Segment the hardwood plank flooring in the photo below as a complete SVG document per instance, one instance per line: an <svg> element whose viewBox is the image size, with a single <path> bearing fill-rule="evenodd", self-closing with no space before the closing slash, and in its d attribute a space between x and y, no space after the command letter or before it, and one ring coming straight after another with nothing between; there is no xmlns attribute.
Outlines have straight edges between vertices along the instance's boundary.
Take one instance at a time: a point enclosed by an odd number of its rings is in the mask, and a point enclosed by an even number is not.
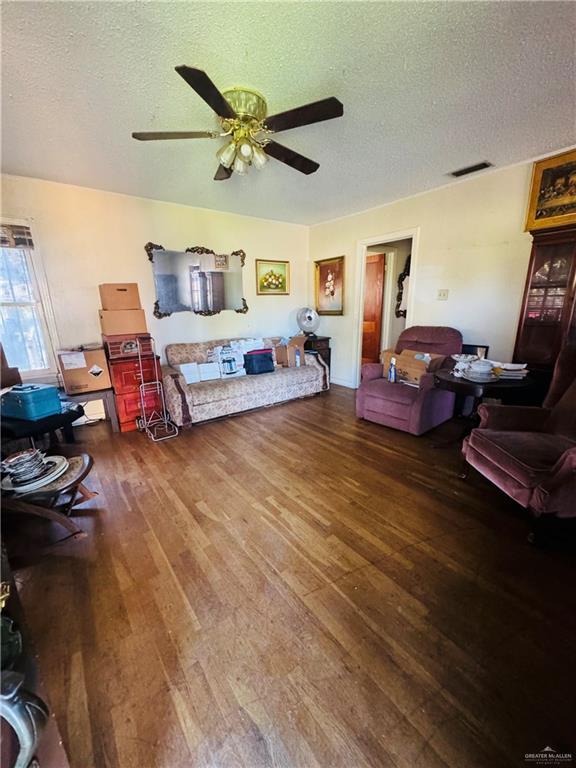
<svg viewBox="0 0 576 768"><path fill-rule="evenodd" d="M196 427L165 443L153 444L140 434L112 435L105 424L78 428L79 447L92 453L96 464L87 484L101 495L86 504L78 518L89 538L61 544L17 571L21 594L51 700L73 768L494 768L525 765L524 754L547 747L575 750L576 563L569 548L540 551L526 544L527 525L521 510L477 474L465 482L458 479L458 449L433 450L433 437L418 438L355 419L353 392L335 386L329 394ZM31 521L21 534L42 540L62 536L62 531L44 521Z"/></svg>

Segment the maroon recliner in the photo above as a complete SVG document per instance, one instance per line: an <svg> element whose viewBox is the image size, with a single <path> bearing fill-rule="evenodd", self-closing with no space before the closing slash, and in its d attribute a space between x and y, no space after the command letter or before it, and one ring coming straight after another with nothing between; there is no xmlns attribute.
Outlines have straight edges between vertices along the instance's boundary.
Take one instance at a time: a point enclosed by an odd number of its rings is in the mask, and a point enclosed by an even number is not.
<svg viewBox="0 0 576 768"><path fill-rule="evenodd" d="M362 366L360 386L356 394L356 416L367 420L416 435L421 435L453 417L455 397L454 393L434 387L434 377L431 371L421 377L419 388L386 381L387 372L383 370L383 365L370 363ZM395 350L398 354L405 349L444 355L446 358L435 361L435 368L446 366L449 355L462 352L462 337L459 331L450 327L436 326L413 326L403 331L398 340Z"/></svg>
<svg viewBox="0 0 576 768"><path fill-rule="evenodd" d="M549 391L542 408L534 407L494 405L481 405L478 411L481 418L480 426L474 429L462 446L465 460L499 488L538 518L543 515L554 515L560 517L576 517L576 346L566 346L560 352Z"/></svg>

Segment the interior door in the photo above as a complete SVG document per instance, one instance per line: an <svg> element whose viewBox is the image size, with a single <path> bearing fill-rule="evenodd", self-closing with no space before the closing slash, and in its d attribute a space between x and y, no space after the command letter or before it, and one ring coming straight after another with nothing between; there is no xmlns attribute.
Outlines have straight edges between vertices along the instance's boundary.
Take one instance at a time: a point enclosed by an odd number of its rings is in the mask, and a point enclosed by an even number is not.
<svg viewBox="0 0 576 768"><path fill-rule="evenodd" d="M383 306L383 298L385 267L385 253L373 254L369 253L366 258L365 275L365 286L362 345L362 363L379 362L381 347L381 337Z"/></svg>

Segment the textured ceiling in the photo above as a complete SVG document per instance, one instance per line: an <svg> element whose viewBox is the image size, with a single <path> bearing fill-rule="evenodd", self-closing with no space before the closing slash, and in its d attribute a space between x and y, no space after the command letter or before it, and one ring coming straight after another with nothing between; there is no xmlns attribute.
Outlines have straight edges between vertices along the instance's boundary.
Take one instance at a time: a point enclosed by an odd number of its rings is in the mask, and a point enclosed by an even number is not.
<svg viewBox="0 0 576 768"><path fill-rule="evenodd" d="M287 2L180 2L11 2L3 4L2 53L3 171L157 199L306 224L346 214L446 184L449 171L486 159L500 167L568 146L575 141L575 69L576 3L536 2ZM131 131L213 129L213 113L173 70L178 63L204 68L218 86L248 85L266 94L271 114L334 94L345 104L344 118L278 134L278 140L321 163L318 173L307 177L271 159L265 170L219 183L212 180L218 143L210 140L140 143L130 138Z"/></svg>

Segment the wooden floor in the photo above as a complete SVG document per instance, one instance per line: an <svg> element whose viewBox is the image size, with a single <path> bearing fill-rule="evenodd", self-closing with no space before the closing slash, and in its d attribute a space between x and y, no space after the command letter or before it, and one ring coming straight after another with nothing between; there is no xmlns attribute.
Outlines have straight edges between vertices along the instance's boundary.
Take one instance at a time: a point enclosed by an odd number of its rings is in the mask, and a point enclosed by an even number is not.
<svg viewBox="0 0 576 768"><path fill-rule="evenodd" d="M524 755L544 748L567 749L575 733L576 567L570 550L539 551L526 544L527 524L520 510L477 475L465 483L457 478L458 450L434 450L431 437L417 438L354 419L353 392L335 387L329 394L193 428L172 441L153 445L141 434L112 435L104 424L79 428L80 444L96 458L89 485L101 493L78 519L90 537L62 544L18 572L22 596L51 700L73 768L268 768L355 768L393 766L397 768L491 768L526 765ZM63 534L50 524L36 521L43 536Z"/></svg>

